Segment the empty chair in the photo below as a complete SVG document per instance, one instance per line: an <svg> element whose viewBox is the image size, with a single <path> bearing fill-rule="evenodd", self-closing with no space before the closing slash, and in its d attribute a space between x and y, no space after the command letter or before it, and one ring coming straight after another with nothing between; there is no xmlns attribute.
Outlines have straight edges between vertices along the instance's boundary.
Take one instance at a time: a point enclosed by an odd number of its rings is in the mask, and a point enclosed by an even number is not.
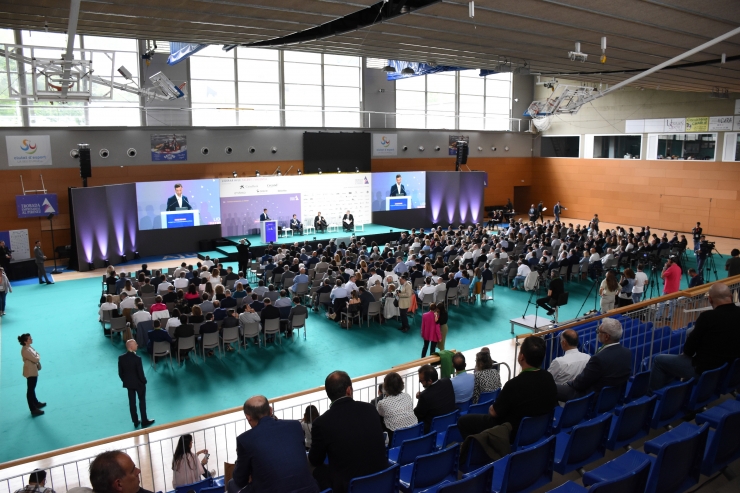
<svg viewBox="0 0 740 493"><path fill-rule="evenodd" d="M175 493L188 493L193 490L195 493L199 493L202 489L207 488L213 486L213 478L208 478L198 482L187 485L181 485L175 489Z"/></svg>
<svg viewBox="0 0 740 493"><path fill-rule="evenodd" d="M457 477L457 458L459 450L456 446L416 457L413 463L405 465L401 467L399 482L401 491L407 493L416 492L442 483L446 481L454 481Z"/></svg>
<svg viewBox="0 0 740 493"><path fill-rule="evenodd" d="M578 469L605 456L605 446L612 418L612 414L603 414L573 427L569 433L563 432L556 435L556 448L553 469L562 475Z"/></svg>
<svg viewBox="0 0 740 493"><path fill-rule="evenodd" d="M450 289L447 294L446 300L446 304L449 306L450 303L454 303L457 306L459 306L458 297L458 291L454 289Z"/></svg>
<svg viewBox="0 0 740 493"><path fill-rule="evenodd" d="M449 426L455 425L460 414L460 410L455 410L454 412L444 415L433 417L431 424L430 431L436 431L438 435L437 436L436 448L438 449L442 447L445 439L445 435Z"/></svg>
<svg viewBox="0 0 740 493"><path fill-rule="evenodd" d="M169 356L170 362L170 366L172 366L172 359L170 349L170 343L166 341L153 341L153 346L151 358L152 358L152 364L156 370L156 357Z"/></svg>
<svg viewBox="0 0 740 493"><path fill-rule="evenodd" d="M724 468L729 464L740 458L740 403L736 401L728 401L722 405L713 407L705 413L698 414L695 420L698 425L707 423L716 429L709 431L707 444L702 462L701 469L702 474L709 476Z"/></svg>
<svg viewBox="0 0 740 493"><path fill-rule="evenodd" d="M424 490L424 493L488 493L492 482L493 468L493 463L487 465L464 475L459 481L453 482L444 482L434 487Z"/></svg>
<svg viewBox="0 0 740 493"><path fill-rule="evenodd" d="M461 415L467 414L467 413L472 402L472 397L471 399L465 402L460 403L456 403L456 406L461 413Z"/></svg>
<svg viewBox="0 0 740 493"><path fill-rule="evenodd" d="M106 323L110 324L112 320L112 314L113 310L109 310L102 310L101 315L101 325L105 331L105 325Z"/></svg>
<svg viewBox="0 0 740 493"><path fill-rule="evenodd" d="M473 438L468 440L467 454L465 454L464 459L459 462L459 470L464 473L470 473L488 465L493 463L493 461L476 439Z"/></svg>
<svg viewBox="0 0 740 493"><path fill-rule="evenodd" d="M422 436L424 427L424 423L423 422L409 427L396 429L393 433L393 437L392 442L390 445L391 448L399 447L405 441L410 439L417 438Z"/></svg>
<svg viewBox="0 0 740 493"><path fill-rule="evenodd" d="M511 449L513 452L533 445L542 441L548 432L553 420L553 412L533 417L526 417L522 419L513 443Z"/></svg>
<svg viewBox="0 0 740 493"><path fill-rule="evenodd" d="M178 366L181 362L181 352L185 350L189 352L193 351L194 352L196 348L195 339L195 335L187 337L181 337L177 339L177 354Z"/></svg>
<svg viewBox="0 0 740 493"><path fill-rule="evenodd" d="M621 397L624 393L622 387L607 386L602 388L594 405L588 416L591 418L606 412L611 412L618 404Z"/></svg>
<svg viewBox="0 0 740 493"><path fill-rule="evenodd" d="M554 435L543 442L531 448L514 452L493 463L494 470L491 493L506 492L527 492L541 487L552 481L553 469L553 463L556 442Z"/></svg>
<svg viewBox="0 0 740 493"><path fill-rule="evenodd" d="M686 405L686 410L692 412L700 410L713 401L719 398L718 388L728 365L725 362L721 367L711 370L704 371L697 380L689 395Z"/></svg>
<svg viewBox="0 0 740 493"><path fill-rule="evenodd" d="M556 434L562 431L567 432L574 426L584 420L589 410L594 393L592 392L585 396L567 401L563 407L556 406L553 425L553 433Z"/></svg>
<svg viewBox="0 0 740 493"><path fill-rule="evenodd" d="M394 493L398 491L399 481L400 466L395 464L390 467L377 473L371 475L355 478L350 481L348 488L348 493L366 493L389 492Z"/></svg>
<svg viewBox="0 0 740 493"><path fill-rule="evenodd" d="M479 394L478 401L479 403L492 402L496 399L500 392L500 389L495 391L489 392L483 392Z"/></svg>
<svg viewBox="0 0 740 493"><path fill-rule="evenodd" d="M463 440L457 424L451 424L447 429L444 434L443 441L440 447L439 443L439 439L437 444L440 449L449 447L455 445L462 444Z"/></svg>
<svg viewBox="0 0 740 493"><path fill-rule="evenodd" d="M426 306L428 309L433 302L434 304L435 297L435 293L428 293L423 296L421 307L422 307L422 312Z"/></svg>
<svg viewBox="0 0 740 493"><path fill-rule="evenodd" d="M740 358L736 358L731 364L727 373L721 383L718 390L721 395L740 390Z"/></svg>
<svg viewBox="0 0 740 493"><path fill-rule="evenodd" d="M643 372L637 373L629 378L624 398L624 402L630 402L641 397L646 395L648 393L649 385L650 371L645 371Z"/></svg>
<svg viewBox="0 0 740 493"><path fill-rule="evenodd" d="M494 296L494 291L495 283L493 279L491 279L486 281L482 288L480 300L482 302L490 300L493 300ZM490 291L490 297L487 295Z"/></svg>
<svg viewBox="0 0 740 493"><path fill-rule="evenodd" d="M306 314L295 314L290 322L290 327L291 331L298 329L300 336L300 328L304 328L304 341L306 338Z"/></svg>
<svg viewBox="0 0 740 493"><path fill-rule="evenodd" d="M405 440L399 447L395 447L388 450L388 461L392 463L396 463L402 466L413 462L417 456L431 453L434 449L436 442L436 432L434 431L413 439Z"/></svg>
<svg viewBox="0 0 740 493"><path fill-rule="evenodd" d="M202 357L205 361L205 350L217 348L219 351L219 355L221 355L221 346L218 332L214 332L212 333L208 333L202 334L201 342L200 343L202 353Z"/></svg>
<svg viewBox="0 0 740 493"><path fill-rule="evenodd" d="M633 449L593 470L586 473L583 477L583 484L588 486L596 483L612 480L636 469L647 457L652 464L645 491L649 493L660 492L684 491L691 486L697 483L700 475L700 466L705 446L709 424L705 424L699 427L689 423L683 423L678 427L663 434L652 440L645 442L644 449L648 454L639 452ZM648 455L653 453L657 455Z"/></svg>
<svg viewBox="0 0 740 493"><path fill-rule="evenodd" d="M239 333L237 325L233 327L229 327L222 329L221 341L222 343L222 349L225 351L226 344L230 345L235 342L237 343L237 350L239 350L241 346Z"/></svg>
<svg viewBox="0 0 740 493"><path fill-rule="evenodd" d="M695 380L692 378L685 382L673 384L653 392L659 398L656 404L651 422L651 428L657 429L666 426L683 415L683 408Z"/></svg>
<svg viewBox="0 0 740 493"><path fill-rule="evenodd" d="M206 488L202 488L199 493L223 493L224 491L224 486L220 486L216 485L218 486L214 486ZM216 481L213 482L216 483Z"/></svg>
<svg viewBox="0 0 740 493"><path fill-rule="evenodd" d="M125 317L116 317L111 319L110 332L110 339L113 344L113 337L115 333L120 333L123 340L123 333L126 328L128 324Z"/></svg>
<svg viewBox="0 0 740 493"><path fill-rule="evenodd" d="M281 339L280 326L280 319L274 318L276 319L265 319L264 326L265 346L267 343L267 336L274 335L281 345L282 343Z"/></svg>
<svg viewBox="0 0 740 493"><path fill-rule="evenodd" d="M634 465L635 469L628 471L621 475L617 476L610 480L597 483L587 489L571 481L569 481L547 493L611 493L644 492L650 472L651 462L647 457L643 457L642 463Z"/></svg>
<svg viewBox="0 0 740 493"><path fill-rule="evenodd" d="M382 311L382 305L380 301L375 301L368 304L367 319L368 328L370 324L370 319L374 317L378 317L379 322Z"/></svg>
<svg viewBox="0 0 740 493"><path fill-rule="evenodd" d="M470 405L467 411L467 414L488 414L489 408L493 402L492 399L491 401L481 402L477 404Z"/></svg>
<svg viewBox="0 0 740 493"><path fill-rule="evenodd" d="M634 441L645 436L649 433L650 425L657 396L644 396L640 398L614 410L614 414L606 444L606 448L610 450L615 450L630 444Z"/></svg>

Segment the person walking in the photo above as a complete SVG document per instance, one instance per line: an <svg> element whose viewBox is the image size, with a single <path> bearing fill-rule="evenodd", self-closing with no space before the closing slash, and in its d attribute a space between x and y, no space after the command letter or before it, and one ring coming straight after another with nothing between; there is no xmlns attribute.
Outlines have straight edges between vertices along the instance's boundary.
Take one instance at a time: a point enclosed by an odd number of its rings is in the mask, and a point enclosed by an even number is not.
<svg viewBox="0 0 740 493"><path fill-rule="evenodd" d="M144 373L141 359L136 353L138 346L134 339L129 339L126 343L127 352L123 355L119 356L118 365L118 373L123 385L128 391L129 406L131 418L135 428L140 424L137 413L136 406L136 401L137 395L139 400L139 408L141 415L141 423L142 427L147 427L153 424L155 420L149 420L147 416L146 407L146 385L147 381Z"/></svg>
<svg viewBox="0 0 740 493"><path fill-rule="evenodd" d="M436 304L432 303L429 308L429 311L422 315L421 328L421 335L424 341L421 358L425 357L430 344L431 342L431 350L430 354L435 352L437 343L441 340L440 324L438 322L438 318L439 314L436 310Z"/></svg>
<svg viewBox="0 0 740 493"><path fill-rule="evenodd" d="M33 340L29 332L18 336L18 340L22 347L21 354L23 361L23 375L27 380L27 392L26 396L31 415L35 417L45 414L41 408L45 407L47 403L39 402L36 396L35 390L38 379L38 373L41 369L40 356L31 345Z"/></svg>
<svg viewBox="0 0 740 493"><path fill-rule="evenodd" d="M10 283L6 275L4 268L0 266L0 316L5 315L6 301L7 294L12 292L12 288Z"/></svg>
<svg viewBox="0 0 740 493"><path fill-rule="evenodd" d="M54 284L48 279L44 264L44 262L47 258L43 253L40 240L36 240L35 243L34 253L38 274L39 284Z"/></svg>

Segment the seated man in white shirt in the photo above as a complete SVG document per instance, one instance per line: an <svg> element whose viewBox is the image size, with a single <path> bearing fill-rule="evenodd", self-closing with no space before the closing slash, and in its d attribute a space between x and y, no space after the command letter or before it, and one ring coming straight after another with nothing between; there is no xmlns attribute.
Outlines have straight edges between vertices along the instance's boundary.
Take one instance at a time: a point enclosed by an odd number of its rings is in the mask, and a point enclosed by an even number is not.
<svg viewBox="0 0 740 493"><path fill-rule="evenodd" d="M351 274L348 282L346 283L345 283L344 287L350 295L354 291L359 291L357 286L356 283L356 276L353 274Z"/></svg>
<svg viewBox="0 0 740 493"><path fill-rule="evenodd" d="M99 321L102 321L103 311L110 311L115 310L117 313L118 307L113 301L113 295L106 295L106 302L102 303L99 310Z"/></svg>
<svg viewBox="0 0 740 493"><path fill-rule="evenodd" d="M383 281L383 285L384 291L387 291L389 284L393 284L397 286L398 286L398 275L392 272L385 272L385 277Z"/></svg>
<svg viewBox="0 0 740 493"><path fill-rule="evenodd" d="M519 260L518 263L517 274L514 279L513 282L512 290L517 290L518 286L523 286L526 277L530 274L531 270L527 264L523 260Z"/></svg>
<svg viewBox="0 0 740 493"><path fill-rule="evenodd" d="M434 297L438 286L432 285L432 277L426 277L424 286L421 287L418 294L419 297L423 302L425 295L429 294L432 295L432 299L434 302L435 298Z"/></svg>
<svg viewBox="0 0 740 493"><path fill-rule="evenodd" d="M178 277L176 277L173 284L176 291L180 289L187 291L189 280L185 277L186 273L185 271L181 271Z"/></svg>
<svg viewBox="0 0 740 493"><path fill-rule="evenodd" d="M210 259L210 256L206 256L204 262L203 260L202 265L208 269L216 264Z"/></svg>
<svg viewBox="0 0 740 493"><path fill-rule="evenodd" d="M591 264L595 262L600 260L600 256L597 252L595 248L591 248L590 252L589 261L588 259L589 264Z"/></svg>
<svg viewBox="0 0 740 493"><path fill-rule="evenodd" d="M160 277L160 281L157 287L157 294L162 295L167 294L168 288L173 285L167 281L165 275L161 275Z"/></svg>
<svg viewBox="0 0 740 493"><path fill-rule="evenodd" d="M435 287L435 303L442 303L446 302L447 290L446 282L440 276Z"/></svg>
<svg viewBox="0 0 740 493"><path fill-rule="evenodd" d="M119 305L121 312L125 309L128 308L132 309L136 308L135 298L132 296L128 296L124 293L121 293L120 298L120 303Z"/></svg>
<svg viewBox="0 0 740 493"><path fill-rule="evenodd" d="M608 262L614 258L614 253L612 248L608 248L607 251L606 255L600 259L603 265L604 264Z"/></svg>
<svg viewBox="0 0 740 493"><path fill-rule="evenodd" d="M376 269L371 267L370 271L370 275L371 274L367 281L367 285L368 287L372 287L375 283L382 283L383 278L379 275L378 276Z"/></svg>
<svg viewBox="0 0 740 493"><path fill-rule="evenodd" d="M151 314L147 311L145 309L143 302L139 302L137 306L138 311L135 312L132 316L133 327L135 327L141 322L153 320Z"/></svg>
<svg viewBox="0 0 740 493"><path fill-rule="evenodd" d="M182 262L181 266L176 269L173 274L173 276L175 279L179 278L181 273L185 273L185 275L188 271L187 264L184 262Z"/></svg>
<svg viewBox="0 0 740 493"><path fill-rule="evenodd" d="M548 372L552 374L556 384L564 384L572 380L580 374L590 359L590 355L583 353L578 350L578 345L579 341L578 334L573 330L569 329L562 332L560 338L560 344L564 352L564 355L553 360L548 368Z"/></svg>
<svg viewBox="0 0 740 493"><path fill-rule="evenodd" d="M209 281L211 277L211 273L208 271L208 267L204 265L203 265L199 274L200 279L201 278L206 280L204 281Z"/></svg>

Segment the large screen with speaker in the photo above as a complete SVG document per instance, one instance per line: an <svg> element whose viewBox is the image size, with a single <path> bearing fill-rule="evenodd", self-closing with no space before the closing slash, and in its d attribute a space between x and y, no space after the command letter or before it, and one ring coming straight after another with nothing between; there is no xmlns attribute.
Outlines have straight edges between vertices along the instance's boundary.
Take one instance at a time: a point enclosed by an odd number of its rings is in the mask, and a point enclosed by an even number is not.
<svg viewBox="0 0 740 493"><path fill-rule="evenodd" d="M373 212L384 211L393 211L413 209L424 209L426 205L426 172L383 172L381 173L373 173L372 190L372 208Z"/></svg>
<svg viewBox="0 0 740 493"><path fill-rule="evenodd" d="M139 230L166 229L189 227L221 223L219 179L204 179L202 180L179 180L155 182L142 182L136 183L136 189Z"/></svg>

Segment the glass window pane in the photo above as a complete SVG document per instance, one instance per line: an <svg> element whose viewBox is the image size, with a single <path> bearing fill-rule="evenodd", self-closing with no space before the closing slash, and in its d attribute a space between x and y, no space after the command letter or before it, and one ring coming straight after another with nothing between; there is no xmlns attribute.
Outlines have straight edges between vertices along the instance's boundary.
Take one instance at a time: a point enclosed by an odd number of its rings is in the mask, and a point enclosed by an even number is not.
<svg viewBox="0 0 740 493"><path fill-rule="evenodd" d="M293 62L314 63L321 64L321 53L313 53L293 51L284 51L284 60Z"/></svg>
<svg viewBox="0 0 740 493"><path fill-rule="evenodd" d="M240 110L238 113L238 124L241 126L280 126L280 117L279 106L255 105L250 105L251 110Z"/></svg>
<svg viewBox="0 0 740 493"><path fill-rule="evenodd" d="M284 77L286 83L311 84L321 84L321 65L306 64L298 63L284 63Z"/></svg>
<svg viewBox="0 0 740 493"><path fill-rule="evenodd" d="M219 109L216 107L210 105L192 104L192 118L193 126L236 126L236 111L233 109Z"/></svg>
<svg viewBox="0 0 740 493"><path fill-rule="evenodd" d="M510 98L493 97L486 97L486 114L502 114L508 116L510 108Z"/></svg>
<svg viewBox="0 0 740 493"><path fill-rule="evenodd" d="M217 81L210 81L192 80L190 90L191 100L196 103L213 103L235 104L235 88L233 82Z"/></svg>
<svg viewBox="0 0 740 493"><path fill-rule="evenodd" d="M256 104L269 105L279 105L279 84L263 83L239 82L238 86L239 92L239 106Z"/></svg>
<svg viewBox="0 0 740 493"><path fill-rule="evenodd" d="M428 113L444 111L455 112L455 94L451 94L431 93L430 91L427 95L427 111Z"/></svg>
<svg viewBox="0 0 740 493"><path fill-rule="evenodd" d="M237 47L237 58L243 58L265 60L271 60L278 61L279 50L252 48L243 47Z"/></svg>
<svg viewBox="0 0 740 493"><path fill-rule="evenodd" d="M322 106L322 101L321 86L297 85L285 84L285 104L288 105L316 106Z"/></svg>
<svg viewBox="0 0 740 493"><path fill-rule="evenodd" d="M252 60L238 59L238 77L240 81L271 82L279 82L279 63L275 61Z"/></svg>
<svg viewBox="0 0 740 493"><path fill-rule="evenodd" d="M422 111L421 114L411 114L402 112L398 112L396 118L396 126L399 128L426 128L426 120Z"/></svg>
<svg viewBox="0 0 740 493"><path fill-rule="evenodd" d="M447 116L427 114L427 128L432 129L455 129L455 121L454 114Z"/></svg>
<svg viewBox="0 0 740 493"><path fill-rule="evenodd" d="M361 58L360 57L344 56L329 54L324 54L324 65L342 65L346 66L359 67Z"/></svg>
<svg viewBox="0 0 740 493"><path fill-rule="evenodd" d="M459 121L459 128L462 130L484 130L484 118L481 116L473 115L461 114Z"/></svg>
<svg viewBox="0 0 740 493"><path fill-rule="evenodd" d="M460 83L460 94L484 95L484 89L485 79L476 75L475 77L463 77L461 72ZM477 71L474 72L477 74Z"/></svg>
<svg viewBox="0 0 740 493"><path fill-rule="evenodd" d="M491 75L486 78L486 96L510 97L510 83L508 80L504 81L496 79L490 79Z"/></svg>
<svg viewBox="0 0 740 493"><path fill-rule="evenodd" d="M286 126L297 127L322 127L322 112L318 110L314 110L307 108L286 107L285 116Z"/></svg>
<svg viewBox="0 0 740 493"><path fill-rule="evenodd" d="M215 57L224 58L234 58L234 54L233 50L227 51L222 50L222 45L210 45L197 52L197 54L190 58L196 57L204 57L211 58Z"/></svg>
<svg viewBox="0 0 740 493"><path fill-rule="evenodd" d="M328 108L324 115L326 127L358 127L360 124L359 112L345 111L347 110L336 108L342 111L329 111L334 108Z"/></svg>
<svg viewBox="0 0 740 493"><path fill-rule="evenodd" d="M360 103L359 96L359 88L331 87L325 87L324 92L325 106L350 107L359 108Z"/></svg>
<svg viewBox="0 0 740 493"><path fill-rule="evenodd" d="M67 35L60 33L51 33L35 31L28 31L24 30L22 33L22 43L27 46L43 46L65 48L67 43ZM75 49L80 47L79 36L76 36L74 45Z"/></svg>
<svg viewBox="0 0 740 493"><path fill-rule="evenodd" d="M138 108L138 103L136 106L132 105L128 108L121 107L122 103L117 103L115 108L110 108L98 103L91 103L87 110L88 116L88 124L92 126L122 126L133 127L140 126L140 112Z"/></svg>
<svg viewBox="0 0 740 493"><path fill-rule="evenodd" d="M233 81L235 76L234 73L234 61L230 58L192 56L189 60L190 62L190 68L191 80L204 79Z"/></svg>
<svg viewBox="0 0 740 493"><path fill-rule="evenodd" d="M483 96L476 96L466 95L460 94L460 113L484 113L484 100Z"/></svg>
<svg viewBox="0 0 740 493"><path fill-rule="evenodd" d="M502 131L506 131L510 130L510 123L508 117L504 115L486 115L485 122L485 129L488 130Z"/></svg>
<svg viewBox="0 0 740 493"><path fill-rule="evenodd" d="M449 93L455 94L455 74L453 73L447 74L443 73L441 74L435 74L427 75L427 90L432 92Z"/></svg>
<svg viewBox="0 0 740 493"><path fill-rule="evenodd" d="M396 90L415 91L424 91L426 86L425 85L425 76L417 76L408 78L396 80Z"/></svg>
<svg viewBox="0 0 740 493"><path fill-rule="evenodd" d="M396 105L397 109L408 109L417 110L423 113L425 109L425 94L422 92L398 91L396 93Z"/></svg>
<svg viewBox="0 0 740 493"><path fill-rule="evenodd" d="M33 105L29 110L30 126L83 126L86 124L85 111L82 103L75 103L71 102L64 105L52 105L49 103L40 102L36 103L29 103Z"/></svg>
<svg viewBox="0 0 740 493"><path fill-rule="evenodd" d="M350 67L328 66L324 66L324 84L331 86L342 86L359 87L360 81L359 68Z"/></svg>
<svg viewBox="0 0 740 493"><path fill-rule="evenodd" d="M125 51L138 52L138 43L136 39L126 39L105 37L84 35L84 44L86 49L96 49L114 51Z"/></svg>
<svg viewBox="0 0 740 493"><path fill-rule="evenodd" d="M0 29L0 43L15 44L14 30L10 29Z"/></svg>

